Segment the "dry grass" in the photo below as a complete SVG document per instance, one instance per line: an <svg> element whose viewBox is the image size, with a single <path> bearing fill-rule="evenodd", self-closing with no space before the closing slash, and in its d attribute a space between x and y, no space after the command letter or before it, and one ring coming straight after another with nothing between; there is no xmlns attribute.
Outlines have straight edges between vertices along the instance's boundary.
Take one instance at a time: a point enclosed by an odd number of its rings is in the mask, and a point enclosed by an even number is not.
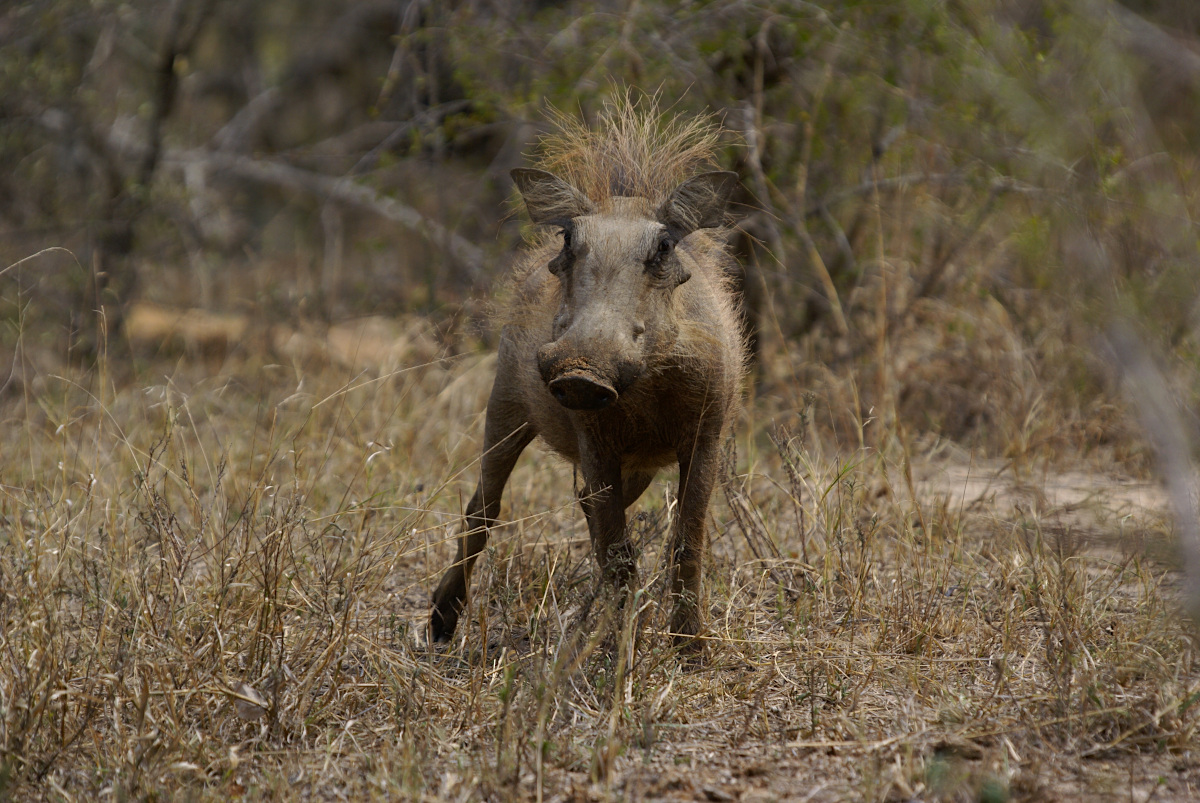
<svg viewBox="0 0 1200 803"><path fill-rule="evenodd" d="M1200 780L1194 752L1200 682L1192 633L1178 615L1171 529L1154 508L1120 506L1116 494L1058 504L1036 471L974 466L973 458L934 441L875 436L868 418L848 442L837 416L856 408L853 381L811 383L818 395L805 402L788 376L768 377L742 425L713 520L707 646L699 660L677 655L664 635L662 541L672 513L671 477L654 484L634 521L647 586L623 612L593 598L593 567L569 469L536 449L517 466L506 503L510 523L496 532L475 575L468 625L451 648L431 653L420 642L429 591L450 556L461 509L473 483L492 359L474 354L432 361L418 322L408 356L375 354L310 347L275 365L279 350L249 342L218 366L168 354L147 358L119 385L106 373L18 364L19 391L3 399L3 482L0 498L0 797L27 799L605 799L818 800L1190 799ZM936 477L988 476L982 495Z"/></svg>
<svg viewBox="0 0 1200 803"><path fill-rule="evenodd" d="M1200 187L1186 87L1141 50L1118 3L726 3L633 3L614 14L556 4L409 4L422 29L386 38L383 85L367 51L349 49L354 75L289 93L272 124L225 156L257 158L234 184L178 176L168 153L154 183L104 156L103 135L141 128L148 77L135 11L102 3L64 27L49 14L0 59L14 78L7 239L0 284L0 800L324 799L523 800L1191 800L1200 797L1200 681L1194 625L1180 614L1180 558L1163 493L1144 483L1151 457L1120 403L1113 363L1095 336L1128 325L1160 356L1178 409L1197 407L1196 234ZM704 652L681 656L664 633L663 541L675 508L670 475L653 484L632 518L645 586L620 610L598 595L571 469L534 448L518 464L455 642L432 651L422 641L430 590L448 562L475 476L494 357L466 339L469 311L438 333L420 320L284 325L279 318L434 308L484 285L492 265L446 254L444 238L394 233L397 217L504 247L519 228L494 229L498 172L515 162L535 98L596 110L606 74L660 89L685 115L647 135L642 116L625 117L618 148L571 167L591 142L569 122L542 155L584 189L642 181L658 194L709 160L713 132L688 114L719 109L746 147L720 157L746 177L747 293L758 297L760 365L711 514ZM208 76L293 74L332 33L326 15L296 11L290 46L274 13L232 28L271 47L204 47L180 60L180 105L161 133L174 156L221 156L228 119L207 97ZM135 230L144 301L125 322L134 344L79 368L93 338L67 348L109 227ZM1190 65L1187 40L1160 30L1152 48ZM182 299L236 313L223 317L168 308ZM58 40L84 55L54 69ZM394 134L352 145L390 121Z"/></svg>

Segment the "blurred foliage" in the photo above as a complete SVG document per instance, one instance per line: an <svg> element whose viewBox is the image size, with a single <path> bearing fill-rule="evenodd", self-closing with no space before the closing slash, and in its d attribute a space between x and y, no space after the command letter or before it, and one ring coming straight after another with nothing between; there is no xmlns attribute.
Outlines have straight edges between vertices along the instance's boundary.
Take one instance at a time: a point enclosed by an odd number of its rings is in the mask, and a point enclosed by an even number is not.
<svg viewBox="0 0 1200 803"><path fill-rule="evenodd" d="M1030 415L1054 407L1058 445L1078 451L1119 436L1104 413L1113 382L1095 335L1120 317L1187 364L1195 364L1196 284L1197 89L1200 85L1200 16L1191 0L840 0L756 0L584 2L272 0L254 5L217 0L35 0L0 12L0 261L5 266L51 245L70 248L78 264L57 253L11 268L3 277L7 344L41 325L89 343L88 311L104 306L110 332L131 300L237 310L274 319L420 311L453 327L482 315L480 304L520 235L520 215L510 214L508 173L534 147L550 106L589 118L615 93L634 86L677 114L717 114L729 132L726 161L744 177L743 222L734 244L747 268L742 280L764 376L813 385L812 363L852 374L862 409L927 430L1013 453L1024 449ZM339 195L322 178L369 190L366 200ZM482 250L451 253L446 240L455 234ZM388 217L387 203L400 204L416 217Z"/></svg>

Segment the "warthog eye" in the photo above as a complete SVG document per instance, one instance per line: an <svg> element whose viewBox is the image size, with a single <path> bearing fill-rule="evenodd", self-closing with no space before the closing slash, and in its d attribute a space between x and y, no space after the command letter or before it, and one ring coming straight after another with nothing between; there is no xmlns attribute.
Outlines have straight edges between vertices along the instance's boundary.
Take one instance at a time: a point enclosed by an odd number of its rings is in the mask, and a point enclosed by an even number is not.
<svg viewBox="0 0 1200 803"><path fill-rule="evenodd" d="M559 275L572 264L575 256L572 249L572 229L570 225L564 225L559 232L563 239L563 250L549 263L548 267L551 273L555 275Z"/></svg>
<svg viewBox="0 0 1200 803"><path fill-rule="evenodd" d="M668 235L661 238L655 250L647 260L646 265L651 272L658 272L664 265L667 259L673 251L675 244L674 239Z"/></svg>

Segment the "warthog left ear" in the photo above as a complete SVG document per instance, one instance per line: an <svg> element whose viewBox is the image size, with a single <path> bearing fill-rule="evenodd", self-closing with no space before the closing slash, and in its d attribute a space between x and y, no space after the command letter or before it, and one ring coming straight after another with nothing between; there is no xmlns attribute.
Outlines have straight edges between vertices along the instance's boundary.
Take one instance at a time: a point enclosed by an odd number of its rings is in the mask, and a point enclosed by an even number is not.
<svg viewBox="0 0 1200 803"><path fill-rule="evenodd" d="M571 184L547 171L529 168L514 168L510 174L526 204L531 220L537 224L559 221L564 222L578 216L590 214L595 210L591 201Z"/></svg>
<svg viewBox="0 0 1200 803"><path fill-rule="evenodd" d="M738 184L738 174L730 171L715 171L701 174L685 181L676 188L658 210L658 219L668 226L679 231L679 236L685 236L696 229L718 227L724 223L727 205L734 190Z"/></svg>

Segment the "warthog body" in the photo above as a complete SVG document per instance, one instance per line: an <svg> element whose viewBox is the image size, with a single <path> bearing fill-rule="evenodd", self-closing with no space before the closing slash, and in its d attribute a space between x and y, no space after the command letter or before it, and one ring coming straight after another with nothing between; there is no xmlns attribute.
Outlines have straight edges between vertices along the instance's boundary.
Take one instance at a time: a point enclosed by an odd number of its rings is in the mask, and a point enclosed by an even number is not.
<svg viewBox="0 0 1200 803"><path fill-rule="evenodd" d="M704 122L667 121L629 105L611 108L596 132L566 121L563 133L545 142L549 170L517 169L512 174L533 222L555 228L530 246L518 263L511 297L503 306L497 374L487 407L480 483L469 504L456 559L433 594L429 633L436 641L450 638L465 603L471 567L498 515L503 488L520 453L536 436L580 468L584 484L579 496L602 577L616 586L633 586L637 582L635 556L626 531L625 510L643 493L659 469L677 462L680 475L679 502L672 537L673 632L694 636L700 627L701 565L705 549L705 522L724 438L737 403L744 372L745 345L728 279L730 263L721 229L736 174L697 170L711 165L715 132Z"/></svg>

